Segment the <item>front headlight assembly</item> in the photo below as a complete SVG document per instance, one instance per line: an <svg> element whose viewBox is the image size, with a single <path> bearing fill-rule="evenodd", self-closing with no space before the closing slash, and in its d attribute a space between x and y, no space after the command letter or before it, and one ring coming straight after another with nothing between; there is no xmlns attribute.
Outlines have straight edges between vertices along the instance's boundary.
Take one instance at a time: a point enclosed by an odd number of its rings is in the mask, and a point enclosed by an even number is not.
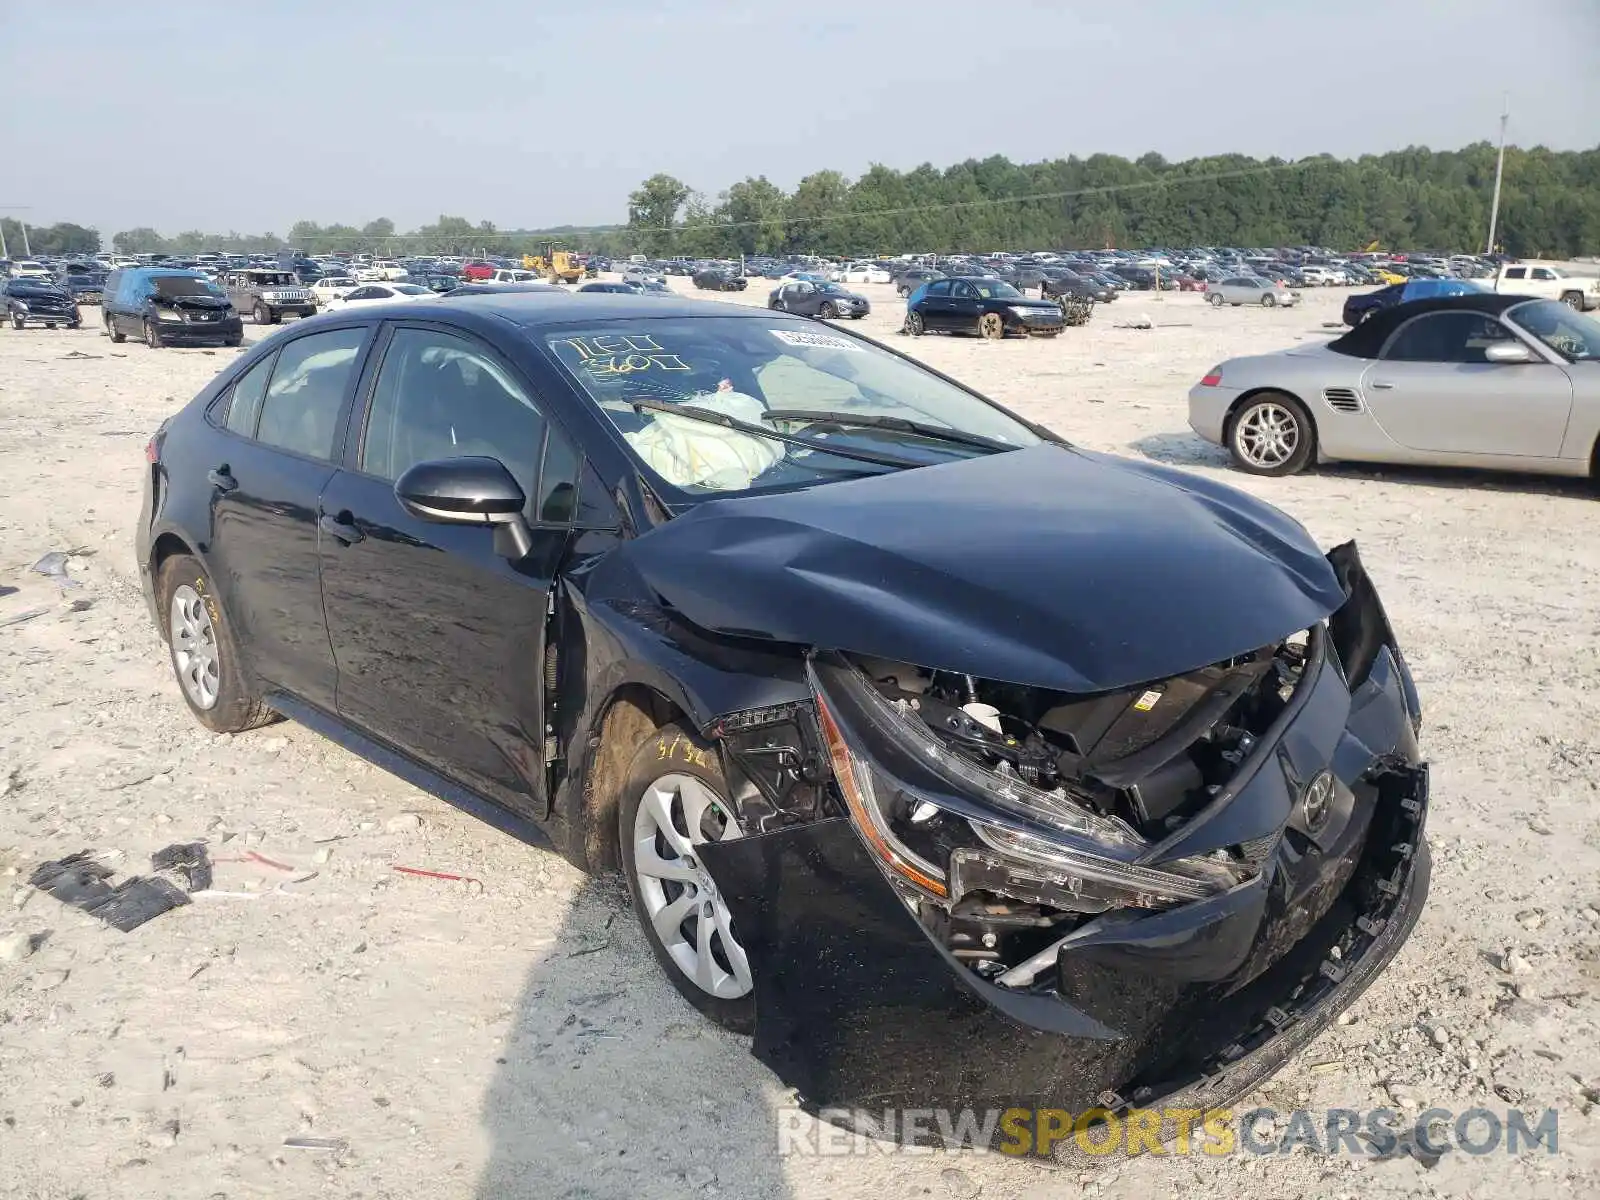
<svg viewBox="0 0 1600 1200"><path fill-rule="evenodd" d="M811 659L807 667L822 737L851 819L874 859L904 896L948 906L970 891L992 892L1062 910L1090 914L1121 907L1158 910L1220 894L1253 874L1256 868L1219 853L1145 867L1135 861L1153 846L1124 821L1094 811L1061 789L1046 792L1014 775L988 770L945 747L916 715L903 712L848 662Z"/></svg>
<svg viewBox="0 0 1600 1200"><path fill-rule="evenodd" d="M158 320L168 322L181 322L183 318L182 314L175 310L157 308L156 313Z"/></svg>

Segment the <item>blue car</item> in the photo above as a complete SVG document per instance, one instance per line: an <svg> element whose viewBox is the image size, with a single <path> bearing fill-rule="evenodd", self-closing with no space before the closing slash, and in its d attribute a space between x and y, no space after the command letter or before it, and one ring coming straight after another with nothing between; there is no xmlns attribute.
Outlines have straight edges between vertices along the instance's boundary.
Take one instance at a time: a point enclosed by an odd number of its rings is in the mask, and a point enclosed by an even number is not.
<svg viewBox="0 0 1600 1200"><path fill-rule="evenodd" d="M1481 292L1485 290L1474 282L1458 279L1424 278L1408 280L1404 283L1387 286L1376 291L1348 297L1343 307L1342 318L1344 325L1356 326L1375 313L1405 302Z"/></svg>

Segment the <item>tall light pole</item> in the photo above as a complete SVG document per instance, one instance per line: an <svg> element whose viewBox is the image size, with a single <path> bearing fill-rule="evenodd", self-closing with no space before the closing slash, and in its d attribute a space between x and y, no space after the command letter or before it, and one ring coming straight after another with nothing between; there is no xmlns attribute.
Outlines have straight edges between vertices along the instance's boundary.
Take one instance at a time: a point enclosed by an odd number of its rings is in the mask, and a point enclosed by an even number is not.
<svg viewBox="0 0 1600 1200"><path fill-rule="evenodd" d="M0 204L0 214L11 212L21 213L32 210L27 206ZM8 258L9 255L4 236L4 222L0 219L0 259ZM26 226L20 217L16 219L23 232L25 251L25 256L31 257L31 250L28 246Z"/></svg>
<svg viewBox="0 0 1600 1200"><path fill-rule="evenodd" d="M1493 254L1495 250L1495 240L1504 164L1507 126L1509 118L1509 98L1507 92L1503 97L1503 110L1500 120L1500 139L1486 250L1486 254Z"/></svg>

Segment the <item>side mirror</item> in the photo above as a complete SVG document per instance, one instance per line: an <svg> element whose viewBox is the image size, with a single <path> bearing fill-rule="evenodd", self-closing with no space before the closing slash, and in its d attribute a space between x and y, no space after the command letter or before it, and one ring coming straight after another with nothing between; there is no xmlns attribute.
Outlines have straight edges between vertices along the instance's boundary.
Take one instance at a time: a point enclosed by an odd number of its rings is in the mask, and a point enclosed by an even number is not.
<svg viewBox="0 0 1600 1200"><path fill-rule="evenodd" d="M417 463L402 474L393 487L397 500L407 512L421 519L442 524L486 525L495 527L495 551L512 560L524 558L532 551L531 535L523 514L527 496L506 467L498 459L487 457L462 457Z"/></svg>
<svg viewBox="0 0 1600 1200"><path fill-rule="evenodd" d="M1490 363L1505 364L1527 363L1533 361L1533 356L1526 345L1518 341L1507 340L1494 342L1484 348L1485 360Z"/></svg>

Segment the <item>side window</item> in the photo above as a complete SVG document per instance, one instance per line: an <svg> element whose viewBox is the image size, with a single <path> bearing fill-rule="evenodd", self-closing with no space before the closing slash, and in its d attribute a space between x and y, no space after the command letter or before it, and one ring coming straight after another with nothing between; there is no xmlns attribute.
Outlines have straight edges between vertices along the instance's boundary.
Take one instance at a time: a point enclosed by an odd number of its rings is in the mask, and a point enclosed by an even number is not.
<svg viewBox="0 0 1600 1200"><path fill-rule="evenodd" d="M233 385L227 411L226 428L230 431L245 437L254 438L258 416L276 355L269 354L238 379Z"/></svg>
<svg viewBox="0 0 1600 1200"><path fill-rule="evenodd" d="M958 299L971 300L978 298L978 291L970 284L962 282L955 286L952 292L953 296Z"/></svg>
<svg viewBox="0 0 1600 1200"><path fill-rule="evenodd" d="M948 296L951 292L951 283L947 280L940 280L928 285L926 296Z"/></svg>
<svg viewBox="0 0 1600 1200"><path fill-rule="evenodd" d="M376 288L368 286L357 288L346 294L345 300L364 300L374 298L378 293Z"/></svg>
<svg viewBox="0 0 1600 1200"><path fill-rule="evenodd" d="M1526 274L1525 268L1521 267L1512 267L1505 270L1504 278L1509 279L1524 279Z"/></svg>
<svg viewBox="0 0 1600 1200"><path fill-rule="evenodd" d="M1417 317L1394 335L1381 356L1387 361L1449 363L1485 363L1484 349L1490 344L1511 338L1509 332L1495 320L1480 314L1467 312L1442 312Z"/></svg>
<svg viewBox="0 0 1600 1200"><path fill-rule="evenodd" d="M331 461L338 420L368 329L359 327L306 335L287 344L278 353L277 362L262 403L257 439L295 453Z"/></svg>
<svg viewBox="0 0 1600 1200"><path fill-rule="evenodd" d="M1532 274L1532 278L1536 280L1548 281L1556 278L1555 274L1547 268L1534 268Z"/></svg>
<svg viewBox="0 0 1600 1200"><path fill-rule="evenodd" d="M495 457L505 464L530 498L530 519L539 519L542 500L533 495L545 425L543 417L519 383L479 343L457 335L434 330L399 328L394 333L377 378L360 455L360 470L392 481L417 462L472 456Z"/></svg>

